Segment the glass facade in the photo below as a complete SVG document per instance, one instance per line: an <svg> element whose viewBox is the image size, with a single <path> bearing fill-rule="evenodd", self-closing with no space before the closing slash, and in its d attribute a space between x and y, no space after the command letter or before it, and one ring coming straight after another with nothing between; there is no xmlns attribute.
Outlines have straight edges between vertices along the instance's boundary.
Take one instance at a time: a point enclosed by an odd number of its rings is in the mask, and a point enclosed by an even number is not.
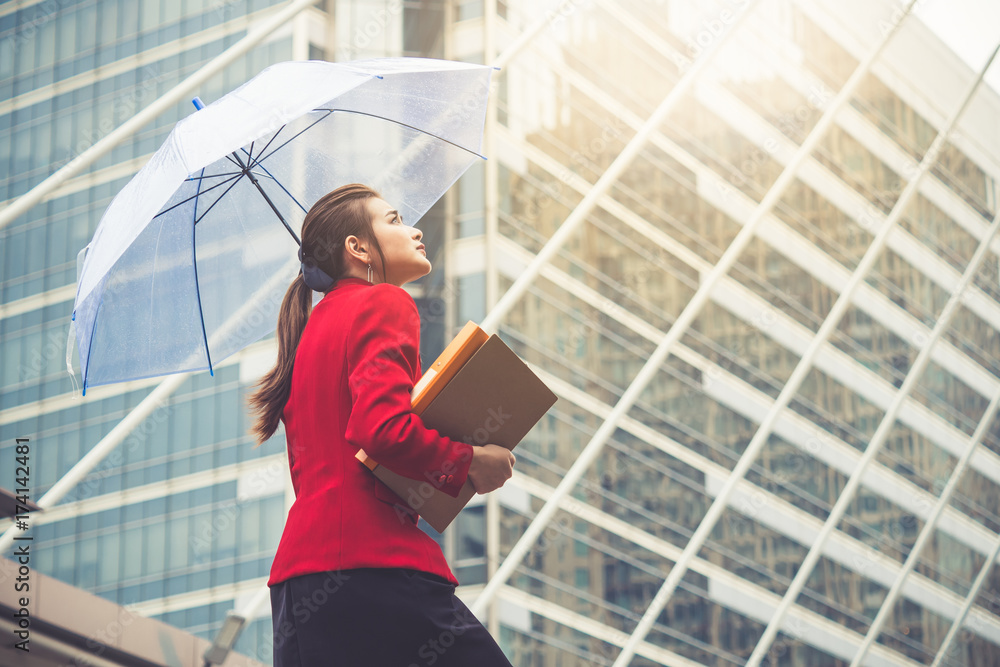
<svg viewBox="0 0 1000 667"><path fill-rule="evenodd" d="M561 400L517 449L519 504L502 495L498 514L500 558L506 557L611 414L668 333L680 334L570 493L494 599L526 613L500 612L500 633L515 665L611 665L644 618L650 623L628 664L743 665L751 656L838 503L843 506L763 654L770 665L847 665L861 647L970 441L982 439L952 494L866 649L871 664L931 664L998 538L997 418L989 403L999 394L996 275L1000 245L994 242L921 371L912 377L898 409L892 406L995 216L1000 147L995 130L997 91L982 86L913 196L895 214L899 221L839 317L823 327L875 239L876 225L887 218L975 75L917 20L908 18L785 187L778 179L860 63L885 35L894 7L886 1L861 9L788 1L761 2L721 52L711 48L746 3L596 2L546 14L527 3L507 3L500 29L525 30L539 19L545 26L500 73L495 176L496 236L484 202L482 232L456 217L456 239L480 234L495 250L498 294L503 294L598 182L657 106L681 85L696 58L712 58L624 170L503 319L499 332L551 385ZM943 664L972 665L997 661L1000 642L993 566ZM783 189L750 240L701 305L690 305L754 212L776 186ZM707 513L767 417L770 423L748 468L716 518ZM882 442L855 491L847 485L873 439ZM660 609L648 610L681 559L683 575ZM687 557L683 551L707 525L705 543ZM795 390L784 408L774 404L793 381Z"/></svg>
<svg viewBox="0 0 1000 667"><path fill-rule="evenodd" d="M209 374L193 375L146 419L33 529L36 570L211 640L241 591L265 581L285 516L284 443L280 434L257 450L253 449L244 399L256 377L247 373L247 361L233 356ZM12 202L245 36L250 25L273 12L271 0L205 1L62 0L0 4L0 202ZM13 460L14 438L28 436L33 441L32 498L37 500L155 388L157 380L106 387L75 398L65 364L66 336L75 295L77 253L89 242L108 203L165 139L174 124L195 109L185 101L152 121L38 205L0 230L0 458ZM193 93L211 102L270 64L292 59L301 42L315 58L323 51L302 30L273 35ZM251 621L234 650L270 661L270 618L266 616Z"/></svg>
<svg viewBox="0 0 1000 667"><path fill-rule="evenodd" d="M210 81L198 95L213 100L275 61L413 54L489 63L523 31L542 26L497 72L496 113L487 126L490 161L472 168L421 222L435 271L410 287L423 315L422 358L428 364L469 318L479 323L605 174L660 103L674 94L674 107L502 320L498 332L560 398L517 448L517 474L492 501L477 499L439 540L471 601L505 558L622 400L632 401L574 487L496 595L485 619L515 666L612 665L647 615L631 665L743 665L750 658L787 594L791 601L773 641L764 642L769 665L848 665L871 633L867 664L931 664L970 592L975 601L941 664L965 667L1000 662L1000 574L988 559L1000 537L1000 426L993 403L1000 392L1000 241L994 239L943 331L934 331L997 214L1000 95L983 85L911 197L906 188L976 75L915 17L906 19L825 131L820 119L891 25L896 6L888 0L845 6L801 0L719 3L622 1L560 4L554 11L530 2L383 2L339 0L322 3ZM209 639L266 578L288 504L283 433L252 450L244 398L274 353L270 337L183 384L35 528L38 570ZM274 2L63 1L0 7L0 201L12 201L239 39ZM66 331L75 293L76 259L111 199L189 109L185 103L160 117L0 233L0 459L26 433L37 443L36 499L148 395L158 380L100 387L74 401L64 363ZM270 611L263 608L240 637L235 650L270 663ZM763 201L767 209L728 272L711 275ZM761 447L715 519L708 511L751 446ZM678 336L633 401L629 390L668 333ZM897 219L869 271L859 272L884 220ZM818 128L821 134L786 186L779 177ZM683 574L661 608L649 607L674 568ZM933 509L961 462L956 487L937 520ZM748 4L751 13L721 50L714 47ZM852 478L872 442L880 442L854 492ZM847 289L854 290L842 316L828 320ZM684 551L708 527L704 544L690 555ZM814 565L804 564L825 531ZM693 63L712 61L690 81Z"/></svg>

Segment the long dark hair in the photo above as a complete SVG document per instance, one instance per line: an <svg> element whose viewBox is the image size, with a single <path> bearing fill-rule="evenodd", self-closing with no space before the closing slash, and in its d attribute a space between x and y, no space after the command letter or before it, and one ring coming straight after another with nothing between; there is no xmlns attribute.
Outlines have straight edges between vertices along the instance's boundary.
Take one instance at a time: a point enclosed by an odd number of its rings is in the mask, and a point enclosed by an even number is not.
<svg viewBox="0 0 1000 667"><path fill-rule="evenodd" d="M381 261L372 269L384 279L385 257L372 229L372 217L368 209L368 200L382 196L369 186L350 183L323 196L310 208L302 224L301 239L304 262L315 264L336 281L342 277L345 269L343 248L346 237L353 235L374 247ZM255 386L260 387L248 397L251 412L257 414L256 421L248 433L255 436L258 447L271 437L276 431L291 390L292 373L296 350L312 308L313 295L300 272L287 290L280 308L276 332L278 347L276 364Z"/></svg>

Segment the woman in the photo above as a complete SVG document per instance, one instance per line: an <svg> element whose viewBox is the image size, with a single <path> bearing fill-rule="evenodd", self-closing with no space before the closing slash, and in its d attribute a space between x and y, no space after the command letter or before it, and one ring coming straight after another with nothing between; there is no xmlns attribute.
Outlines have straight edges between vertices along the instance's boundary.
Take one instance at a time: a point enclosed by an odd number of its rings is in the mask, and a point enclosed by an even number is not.
<svg viewBox="0 0 1000 667"><path fill-rule="evenodd" d="M260 445L284 422L290 470L295 496L270 572L275 667L334 665L346 667L409 667L413 665L510 665L494 640L454 593L457 582L437 543L417 526L417 515L354 457L359 448L392 471L416 479L431 479L440 490L456 497L467 478L479 494L497 489L512 475L513 453L493 443L477 447L440 436L410 410L410 392L421 374L419 355L419 315L414 301L401 286L431 271L418 229L404 225L399 214L372 189L358 184L341 187L319 199L304 218L300 252L302 270L285 295L279 314L277 362L248 401L258 417L253 430ZM313 290L325 292L322 300L310 311Z"/></svg>

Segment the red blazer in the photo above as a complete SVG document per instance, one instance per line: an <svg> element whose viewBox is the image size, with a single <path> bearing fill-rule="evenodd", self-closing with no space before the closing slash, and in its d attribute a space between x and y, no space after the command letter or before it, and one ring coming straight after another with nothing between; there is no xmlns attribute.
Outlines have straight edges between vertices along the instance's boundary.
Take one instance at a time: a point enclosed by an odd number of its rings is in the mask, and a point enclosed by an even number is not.
<svg viewBox="0 0 1000 667"><path fill-rule="evenodd" d="M268 586L298 575L333 570L367 567L405 567L432 573L458 584L437 542L416 526L417 517L403 500L379 481L355 456L359 447L390 470L414 479L429 480L447 494L457 496L466 479L472 456L472 446L443 436L422 424L420 417L411 411L411 390L421 375L419 355L419 314L413 298L402 288L389 284L374 285L360 278L344 278L312 309L296 352L290 394L283 412L290 471L295 494L269 575Z"/></svg>

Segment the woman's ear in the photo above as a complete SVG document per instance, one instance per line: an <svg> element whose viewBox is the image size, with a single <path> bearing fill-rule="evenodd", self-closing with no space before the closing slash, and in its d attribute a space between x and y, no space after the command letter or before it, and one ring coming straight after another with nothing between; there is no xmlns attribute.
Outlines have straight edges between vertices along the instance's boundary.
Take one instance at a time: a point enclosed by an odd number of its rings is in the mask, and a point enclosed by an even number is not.
<svg viewBox="0 0 1000 667"><path fill-rule="evenodd" d="M349 255L354 257L366 263L370 260L364 243L354 235L350 235L345 240L345 249Z"/></svg>

